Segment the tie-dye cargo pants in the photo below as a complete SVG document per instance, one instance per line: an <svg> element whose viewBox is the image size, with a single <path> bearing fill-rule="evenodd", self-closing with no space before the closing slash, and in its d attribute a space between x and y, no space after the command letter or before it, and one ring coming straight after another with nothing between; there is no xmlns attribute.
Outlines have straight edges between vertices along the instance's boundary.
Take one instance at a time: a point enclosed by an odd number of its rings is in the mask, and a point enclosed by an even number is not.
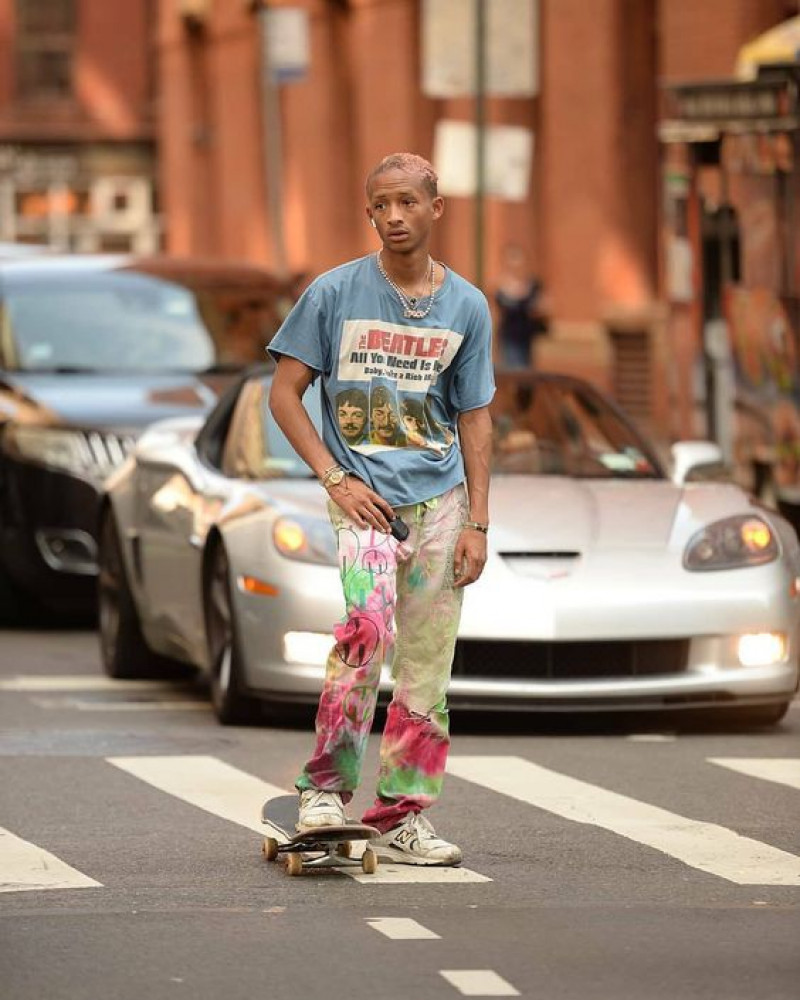
<svg viewBox="0 0 800 1000"><path fill-rule="evenodd" d="M337 538L338 558L346 605L345 619L334 628L335 644L327 660L325 681L316 717L316 740L314 752L296 783L298 789L318 788L340 792L346 804L358 784L375 709L382 666L391 666L394 688L382 737L376 801L362 819L384 831L396 826L408 812L417 812L431 805L440 794L450 740L446 697L464 591L454 588L454 549L467 515L466 491L461 485L432 500L395 509L411 530L404 543L371 528L361 529L332 501L328 509Z"/></svg>

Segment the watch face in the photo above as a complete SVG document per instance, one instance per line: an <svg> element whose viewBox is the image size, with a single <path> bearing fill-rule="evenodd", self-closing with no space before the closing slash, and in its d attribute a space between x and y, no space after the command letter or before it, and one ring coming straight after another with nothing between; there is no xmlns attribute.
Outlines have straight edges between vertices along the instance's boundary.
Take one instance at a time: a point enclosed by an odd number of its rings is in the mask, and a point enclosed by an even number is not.
<svg viewBox="0 0 800 1000"><path fill-rule="evenodd" d="M338 485L344 480L345 474L343 470L336 470L329 475L328 480L328 485Z"/></svg>

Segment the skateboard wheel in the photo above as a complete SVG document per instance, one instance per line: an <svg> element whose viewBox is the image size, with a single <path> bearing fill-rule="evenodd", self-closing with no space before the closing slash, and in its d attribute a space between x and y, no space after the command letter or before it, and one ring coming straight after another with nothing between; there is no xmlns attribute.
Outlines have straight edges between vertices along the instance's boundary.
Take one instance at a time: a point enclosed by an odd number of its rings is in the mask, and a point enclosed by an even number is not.
<svg viewBox="0 0 800 1000"><path fill-rule="evenodd" d="M271 862L276 860L278 856L278 841L270 836L264 840L262 847L262 852L266 860Z"/></svg>
<svg viewBox="0 0 800 1000"><path fill-rule="evenodd" d="M340 842L336 847L336 854L343 858L349 858L352 853L352 844L348 841Z"/></svg>
<svg viewBox="0 0 800 1000"><path fill-rule="evenodd" d="M291 876L297 876L301 874L303 867L302 855L299 853L288 853L286 865L288 874Z"/></svg>
<svg viewBox="0 0 800 1000"><path fill-rule="evenodd" d="M373 874L377 871L378 865L378 858L376 852L367 846L364 852L361 863L362 871L366 874Z"/></svg>

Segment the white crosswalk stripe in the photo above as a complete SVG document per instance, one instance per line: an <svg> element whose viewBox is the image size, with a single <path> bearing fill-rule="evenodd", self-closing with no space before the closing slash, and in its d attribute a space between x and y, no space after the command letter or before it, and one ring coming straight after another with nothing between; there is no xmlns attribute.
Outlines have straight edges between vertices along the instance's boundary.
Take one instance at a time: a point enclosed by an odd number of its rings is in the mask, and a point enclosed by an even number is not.
<svg viewBox="0 0 800 1000"><path fill-rule="evenodd" d="M391 940L439 940L440 936L415 920L410 918L386 917L371 917L366 919L370 926Z"/></svg>
<svg viewBox="0 0 800 1000"><path fill-rule="evenodd" d="M22 675L0 678L0 691L24 693L51 692L99 692L118 693L167 692L176 688L176 684L168 681L152 680L118 680L93 674L88 675Z"/></svg>
<svg viewBox="0 0 800 1000"><path fill-rule="evenodd" d="M454 775L510 797L548 811L572 821L604 828L675 858L690 866L742 885L800 885L800 858L717 825L693 820L657 807L547 769L517 757L456 757L449 759L448 771Z"/></svg>
<svg viewBox="0 0 800 1000"><path fill-rule="evenodd" d="M285 790L246 773L214 757L208 756L180 756L107 757L109 763L158 789L217 816L260 833L269 833L282 842L286 839L280 831L261 822L257 811L265 801L286 794Z"/></svg>
<svg viewBox="0 0 800 1000"><path fill-rule="evenodd" d="M48 851L19 837L0 826L0 892L4 893L24 891L62 889L98 888L101 884L73 868Z"/></svg>
<svg viewBox="0 0 800 1000"><path fill-rule="evenodd" d="M107 758L110 763L157 788L219 817L264 834L270 834L281 843L287 839L280 830L261 823L258 811L264 802L290 793L210 756L169 756L165 757L123 757ZM381 864L374 875L365 875L358 869L340 869L343 873L365 885L396 883L448 883L459 884L490 881L487 877L465 868L439 868ZM354 845L353 857L358 856L357 847L364 845Z"/></svg>
<svg viewBox="0 0 800 1000"><path fill-rule="evenodd" d="M460 993L465 996L491 997L508 996L520 996L519 992L509 983L492 970L484 969L476 970L441 970L440 974L445 979Z"/></svg>
<svg viewBox="0 0 800 1000"><path fill-rule="evenodd" d="M50 710L73 710L91 713L210 712L210 704L192 684L153 680L117 680L95 675L21 675L0 678L0 691L32 696L30 701L39 708Z"/></svg>
<svg viewBox="0 0 800 1000"><path fill-rule="evenodd" d="M499 756L451 756L447 770L455 776L576 823L600 827L679 860L688 865L740 885L800 886L800 858L712 823L702 822L542 767L522 758ZM245 772L213 756L110 756L108 763L153 788L215 816L281 842L286 839L282 831L260 821L259 809L267 801L287 794L287 790ZM0 827L0 892L98 887L102 884L67 864L54 855ZM339 870L364 885L420 883L466 884L492 881L486 876L466 868L427 868L384 863L375 875L366 875L356 868ZM759 780L800 790L800 758L742 758L710 757L708 763ZM378 931L404 933L400 925L372 923ZM363 849L363 845L353 845L356 857Z"/></svg>
<svg viewBox="0 0 800 1000"><path fill-rule="evenodd" d="M785 785L800 790L800 758L708 758L709 762L752 777Z"/></svg>
<svg viewBox="0 0 800 1000"><path fill-rule="evenodd" d="M132 702L115 700L93 701L71 697L49 698L36 697L32 701L39 707L49 709L72 709L85 712L95 712L104 713L115 712L192 711L210 713L211 709L208 702L196 700L178 700L170 701L158 699Z"/></svg>

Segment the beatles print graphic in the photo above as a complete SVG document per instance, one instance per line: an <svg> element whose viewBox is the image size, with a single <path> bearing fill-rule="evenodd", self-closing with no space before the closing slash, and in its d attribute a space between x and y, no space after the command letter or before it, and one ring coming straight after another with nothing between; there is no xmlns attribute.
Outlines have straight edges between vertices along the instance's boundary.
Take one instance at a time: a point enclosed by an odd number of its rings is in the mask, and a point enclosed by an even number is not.
<svg viewBox="0 0 800 1000"><path fill-rule="evenodd" d="M434 418L429 389L453 360L463 339L462 335L449 330L410 327L369 320L347 321L343 327L337 376L341 388L335 399L336 415L340 432L349 447L366 454L389 448L420 448L444 455L454 441L454 431Z"/></svg>
<svg viewBox="0 0 800 1000"><path fill-rule="evenodd" d="M339 429L346 443L353 448L359 445L367 443L369 439L368 430L368 420L369 404L367 392L360 388L347 388L336 395L336 413Z"/></svg>
<svg viewBox="0 0 800 1000"><path fill-rule="evenodd" d="M406 443L406 434L402 427L399 415L397 395L391 386L373 380L371 384L370 399L370 444L388 447L403 447Z"/></svg>

